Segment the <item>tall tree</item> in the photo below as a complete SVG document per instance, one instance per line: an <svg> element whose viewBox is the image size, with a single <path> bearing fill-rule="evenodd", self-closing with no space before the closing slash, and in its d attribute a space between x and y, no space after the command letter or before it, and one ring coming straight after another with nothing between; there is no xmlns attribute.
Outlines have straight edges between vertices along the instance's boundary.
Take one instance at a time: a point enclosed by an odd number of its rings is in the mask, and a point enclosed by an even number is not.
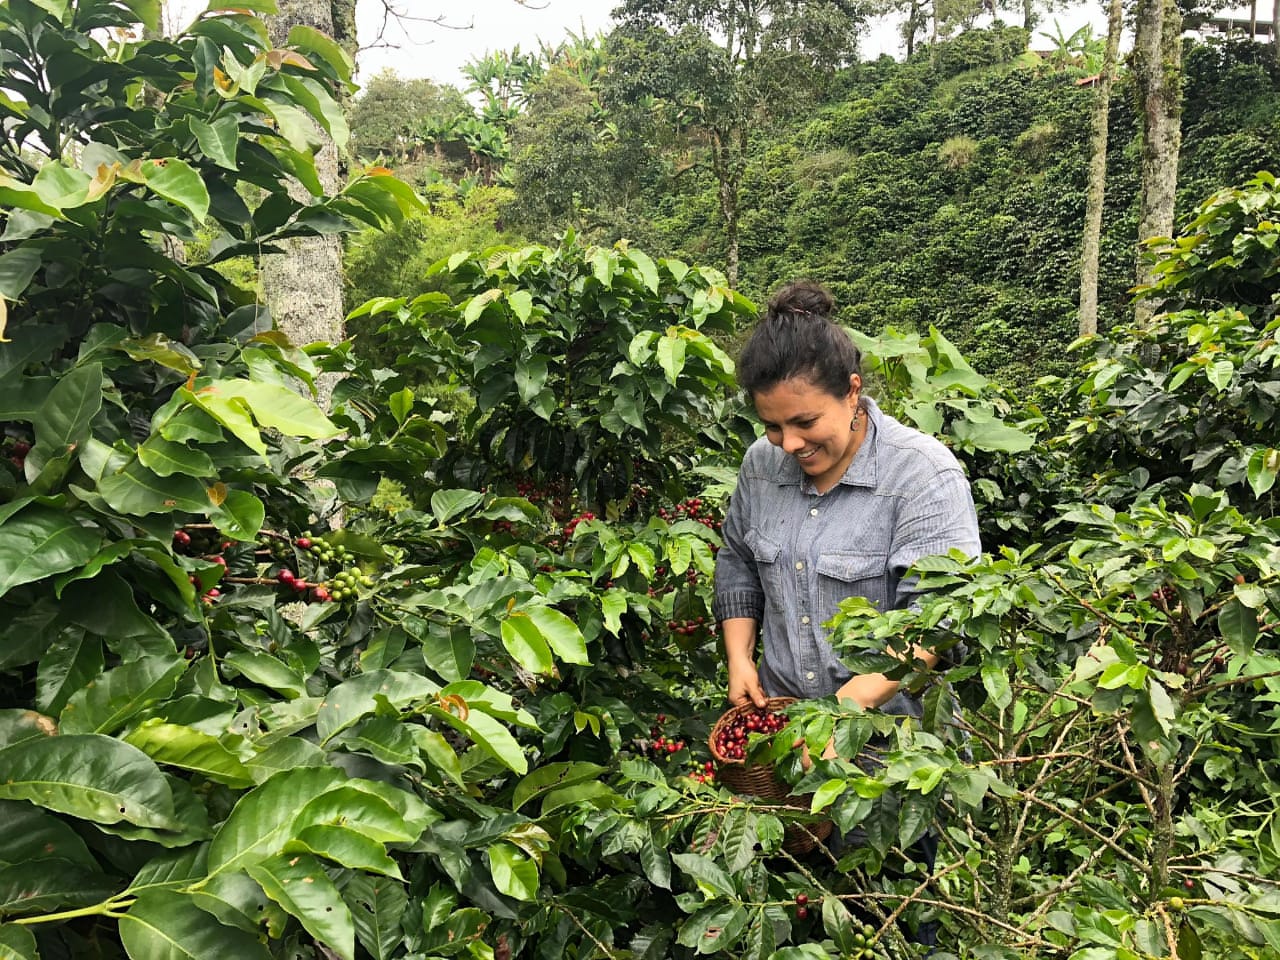
<svg viewBox="0 0 1280 960"><path fill-rule="evenodd" d="M1138 0L1136 11L1133 69L1142 134L1139 239L1172 235L1174 221L1178 166L1181 144L1182 15L1175 0ZM1147 285L1151 279L1151 263L1139 253L1136 271L1138 285ZM1140 302L1138 309L1139 320L1150 315L1150 308Z"/></svg>
<svg viewBox="0 0 1280 960"><path fill-rule="evenodd" d="M1106 179L1111 93L1116 71L1119 44L1123 23L1122 0L1110 0L1107 40L1093 108L1091 144L1082 253L1078 322L1080 336L1097 332L1099 261Z"/></svg>
<svg viewBox="0 0 1280 960"><path fill-rule="evenodd" d="M340 241L336 233L322 236L291 238L278 243L281 252L263 256L260 263L261 289L277 325L295 344L322 340L336 342L343 338L342 262ZM273 47L282 47L293 32L317 33L332 40L347 51L348 60L354 44L354 0L278 0L278 13L266 19ZM338 144L325 131L313 126L310 136L316 149L315 164L319 182L309 187L295 180L290 190L295 199L304 200L319 186L323 193L335 193L340 185Z"/></svg>
<svg viewBox="0 0 1280 960"><path fill-rule="evenodd" d="M839 66L852 59L865 16L862 5L851 0L626 0L613 11L619 25L611 38L611 53L615 61L615 87L629 103L655 104L687 148L702 154L714 174L725 243L725 271L731 285L737 282L739 258L739 193L754 132L784 109L793 108Z"/></svg>

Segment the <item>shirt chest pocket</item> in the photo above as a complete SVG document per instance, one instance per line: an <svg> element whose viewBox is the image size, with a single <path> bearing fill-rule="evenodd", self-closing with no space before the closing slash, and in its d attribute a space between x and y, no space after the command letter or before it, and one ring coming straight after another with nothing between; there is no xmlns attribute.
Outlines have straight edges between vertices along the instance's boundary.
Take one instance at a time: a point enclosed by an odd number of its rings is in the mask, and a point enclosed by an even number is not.
<svg viewBox="0 0 1280 960"><path fill-rule="evenodd" d="M785 574L781 560L782 547L780 543L756 531L752 531L746 538L747 545L750 549L755 562L759 578L767 596L771 596L776 600L780 598Z"/></svg>
<svg viewBox="0 0 1280 960"><path fill-rule="evenodd" d="M840 601L853 596L862 596L883 610L892 608L887 554L863 553L853 554L831 553L819 555L817 567L822 617L826 620L833 616Z"/></svg>

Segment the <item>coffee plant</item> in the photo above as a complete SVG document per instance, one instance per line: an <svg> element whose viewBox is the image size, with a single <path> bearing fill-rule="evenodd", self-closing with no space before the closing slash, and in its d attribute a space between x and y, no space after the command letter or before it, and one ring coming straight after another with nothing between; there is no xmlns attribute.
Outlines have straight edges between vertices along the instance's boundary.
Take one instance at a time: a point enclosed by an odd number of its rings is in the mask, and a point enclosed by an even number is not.
<svg viewBox="0 0 1280 960"><path fill-rule="evenodd" d="M417 198L382 171L358 172L338 196L295 200L285 181L310 182L313 124L342 137L334 105L350 64L325 38L302 29L274 50L253 10L214 6L174 40L137 39L149 3L10 0L0 11L5 80L0 178L0 435L0 957L433 958L914 957L925 924L941 925L939 957L1267 957L1280 950L1275 755L1280 548L1270 506L1271 446L1265 426L1277 287L1264 255L1276 200L1268 177L1213 200L1160 255L1167 311L1152 329L1088 343L1080 374L1026 403L980 379L943 339L884 335L867 348L884 404L945 438L967 462L994 536L988 556L923 560L919 608L884 612L846 605L833 636L854 668L887 670L922 692L924 719L909 723L828 700L795 702L746 735L744 753L792 786L787 802L736 795L722 784L707 738L726 704L710 606L719 517L749 426L723 344L754 308L709 268L581 242L460 254L436 266L432 294L366 304L377 345L292 345L216 264L278 238L397 219ZM827 818L858 841L797 856L783 846L788 830ZM968 654L938 677L889 655L905 639ZM1191 256L1199 243L1234 249L1251 280L1237 295L1222 257ZM218 233L207 259L188 262L179 247L200 228ZM316 376L342 374L327 413L308 399ZM932 824L941 845L932 873L916 854Z"/></svg>

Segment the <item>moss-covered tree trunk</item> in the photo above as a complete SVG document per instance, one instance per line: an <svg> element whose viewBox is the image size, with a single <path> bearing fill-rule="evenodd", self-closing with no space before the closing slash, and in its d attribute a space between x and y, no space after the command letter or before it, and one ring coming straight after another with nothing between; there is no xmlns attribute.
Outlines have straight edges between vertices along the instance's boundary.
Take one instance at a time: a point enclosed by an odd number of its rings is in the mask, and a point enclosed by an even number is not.
<svg viewBox="0 0 1280 960"><path fill-rule="evenodd" d="M1103 63L1093 107L1092 129L1084 230L1081 259L1081 280L1078 319L1078 331L1081 336L1097 333L1098 309L1098 278L1107 163L1111 92L1115 76L1120 36L1123 24L1122 0L1110 0L1108 31Z"/></svg>
<svg viewBox="0 0 1280 960"><path fill-rule="evenodd" d="M338 342L344 337L344 321L341 246L337 235L288 239L279 244L284 252L263 256L260 268L263 295L278 328L297 344L320 340ZM278 14L267 18L272 44L278 47L286 43L290 30L299 25L320 30L350 50L354 48L354 0L278 0ZM317 172L327 194L340 190L339 153L323 130L317 131L325 141L316 158ZM308 195L302 184L294 182L290 189L295 198L306 200ZM321 401L326 407L332 384L321 383Z"/></svg>
<svg viewBox="0 0 1280 960"><path fill-rule="evenodd" d="M1135 40L1133 62L1142 132L1141 188L1138 239L1172 235L1181 137L1181 37L1182 17L1175 0L1140 0L1136 9ZM1136 271L1138 285L1149 283L1151 278L1150 264L1139 253ZM1153 308L1148 303L1140 301L1136 317L1140 322L1149 317Z"/></svg>

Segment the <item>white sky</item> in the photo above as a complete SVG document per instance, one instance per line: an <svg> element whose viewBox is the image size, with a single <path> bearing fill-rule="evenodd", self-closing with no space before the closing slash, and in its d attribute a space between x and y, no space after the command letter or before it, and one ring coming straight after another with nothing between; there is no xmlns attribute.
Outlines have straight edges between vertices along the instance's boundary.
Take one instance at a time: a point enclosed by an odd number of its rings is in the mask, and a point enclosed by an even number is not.
<svg viewBox="0 0 1280 960"><path fill-rule="evenodd" d="M556 44L570 33L591 35L607 30L615 0L498 0L386 0L394 7L421 19L388 26L385 39L395 46L366 49L359 58L359 79L369 77L385 68L392 68L404 78L423 77L465 88L461 68L468 62L491 51L512 49L537 50L539 39ZM1055 19L1067 36L1087 22L1093 24L1095 34L1104 35L1106 26L1103 0L1091 0L1049 15L1037 30L1053 33ZM863 41L863 57L872 58L883 53L901 56L901 44L894 21L873 20L870 33ZM358 0L358 29L361 46L372 45L382 24L383 0ZM202 9L208 0L168 0L180 13ZM1270 4L1265 0L1259 3L1259 17L1269 19ZM1032 35L1033 47L1047 47L1045 39ZM441 16L446 26L422 20ZM1247 20L1248 9L1234 11Z"/></svg>

